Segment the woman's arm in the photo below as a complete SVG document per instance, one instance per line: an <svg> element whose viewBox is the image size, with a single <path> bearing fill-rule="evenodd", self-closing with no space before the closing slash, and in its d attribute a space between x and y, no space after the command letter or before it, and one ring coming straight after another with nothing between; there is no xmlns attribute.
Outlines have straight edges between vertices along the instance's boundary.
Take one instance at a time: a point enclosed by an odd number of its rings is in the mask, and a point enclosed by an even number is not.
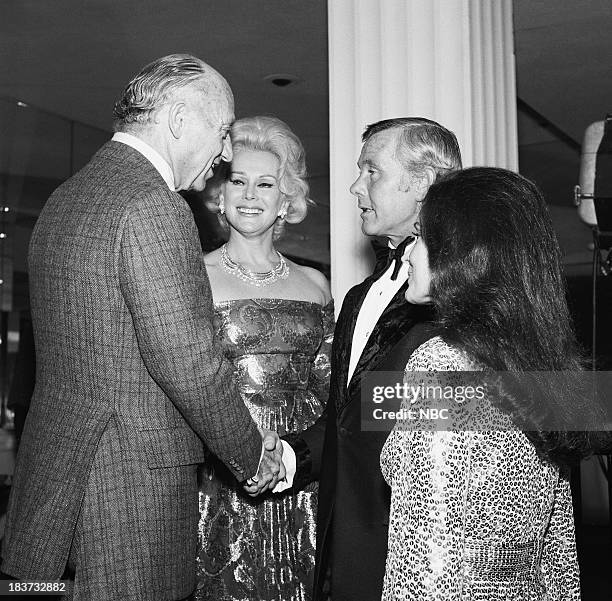
<svg viewBox="0 0 612 601"><path fill-rule="evenodd" d="M463 547L473 432L407 430L399 422L391 435L383 452L383 471L391 469L392 493L388 552L383 599L416 598L436 600L458 599L461 593L462 579ZM468 368L463 356L437 337L420 346L411 357L406 367L407 372L419 371L433 373L441 371L456 371ZM406 377L413 383L415 378Z"/></svg>
<svg viewBox="0 0 612 601"><path fill-rule="evenodd" d="M332 347L335 322L334 317L334 305L331 299L321 311L322 319L323 336L318 350L311 367L308 386L322 406L326 405L329 394L329 388L331 372L331 351Z"/></svg>
<svg viewBox="0 0 612 601"><path fill-rule="evenodd" d="M564 475L560 474L555 493L553 509L549 525L545 535L541 563L548 597L552 600L567 601L580 599L579 569L577 560L572 503L569 482Z"/></svg>

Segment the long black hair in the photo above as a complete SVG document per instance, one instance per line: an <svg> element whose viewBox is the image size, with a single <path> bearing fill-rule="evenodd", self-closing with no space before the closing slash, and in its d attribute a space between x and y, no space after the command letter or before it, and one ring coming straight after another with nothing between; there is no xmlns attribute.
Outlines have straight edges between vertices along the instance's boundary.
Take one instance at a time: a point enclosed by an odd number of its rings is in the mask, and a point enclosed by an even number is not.
<svg viewBox="0 0 612 601"><path fill-rule="evenodd" d="M459 348L488 369L501 372L564 372L581 370L582 366L566 298L560 248L542 194L532 182L515 173L500 168L476 167L449 174L433 185L424 200L420 215L420 233L427 248L431 273L431 295L442 337L448 343ZM540 454L557 463L570 462L587 453L587 437L585 433L562 431L550 432L536 424L536 429L525 432ZM555 399L555 407L565 407L564 399Z"/></svg>

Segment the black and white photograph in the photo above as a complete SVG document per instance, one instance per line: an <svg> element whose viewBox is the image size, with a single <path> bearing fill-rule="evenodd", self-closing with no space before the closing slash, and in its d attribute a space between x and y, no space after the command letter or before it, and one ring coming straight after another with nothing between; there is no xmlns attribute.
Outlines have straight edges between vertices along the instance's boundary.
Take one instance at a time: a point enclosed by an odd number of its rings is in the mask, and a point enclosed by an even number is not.
<svg viewBox="0 0 612 601"><path fill-rule="evenodd" d="M0 4L0 598L106 601L597 601L612 597L612 4L607 0L6 0Z"/></svg>

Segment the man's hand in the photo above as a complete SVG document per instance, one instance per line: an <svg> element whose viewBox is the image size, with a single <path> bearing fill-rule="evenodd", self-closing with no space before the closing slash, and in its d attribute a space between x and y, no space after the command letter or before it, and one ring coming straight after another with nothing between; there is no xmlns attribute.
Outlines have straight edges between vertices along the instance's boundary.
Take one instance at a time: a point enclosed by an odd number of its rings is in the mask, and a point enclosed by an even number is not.
<svg viewBox="0 0 612 601"><path fill-rule="evenodd" d="M284 465L282 461L283 446L277 433L270 431L259 429L262 436L264 451L259 467L257 475L249 479L244 487L245 491L251 496L256 496L266 491L274 488L278 482L284 479L286 474Z"/></svg>
<svg viewBox="0 0 612 601"><path fill-rule="evenodd" d="M276 432L259 428L260 433L263 439L264 448L268 451L279 451L282 457L283 447L280 438Z"/></svg>

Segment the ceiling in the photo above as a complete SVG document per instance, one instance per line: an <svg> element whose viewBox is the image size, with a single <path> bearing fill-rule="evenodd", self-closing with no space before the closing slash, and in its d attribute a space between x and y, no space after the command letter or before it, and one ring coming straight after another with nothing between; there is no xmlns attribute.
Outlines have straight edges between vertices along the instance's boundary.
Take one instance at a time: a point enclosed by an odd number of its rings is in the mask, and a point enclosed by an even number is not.
<svg viewBox="0 0 612 601"><path fill-rule="evenodd" d="M541 186L550 205L552 215L568 265L574 265L583 271L588 271L591 254L587 247L591 241L591 230L578 219L573 202L573 186L577 184L580 167L579 151L550 131L555 128L581 145L586 127L592 122L604 119L607 113L612 113L612 2L608 0L514 0L515 47L518 97L554 127L542 127L523 111L519 110L519 168L522 173L534 180Z"/></svg>
<svg viewBox="0 0 612 601"><path fill-rule="evenodd" d="M329 262L329 196L327 80L327 4L325 0L225 0L221 3L203 0L53 0L3 0L0 7L0 96L17 100L61 116L109 131L112 105L128 79L146 63L162 55L177 52L190 52L203 58L226 76L236 95L236 115L273 114L288 122L306 146L312 197L317 204L305 222L295 227L283 242L284 251L324 264ZM569 264L588 264L590 231L580 223L571 202L573 186L578 180L579 153L567 138L580 142L586 126L612 110L612 3L608 0L514 0L515 42L518 94L523 103L519 114L520 172L536 180L544 189ZM29 145L31 159L14 162L8 153L19 146L15 140L0 145L0 172L27 168L27 176L50 178L54 170L54 145L39 139ZM288 74L297 77L297 83L280 89L264 79L271 74ZM15 119L0 121L5 142ZM16 269L25 250L25 241L16 242Z"/></svg>

